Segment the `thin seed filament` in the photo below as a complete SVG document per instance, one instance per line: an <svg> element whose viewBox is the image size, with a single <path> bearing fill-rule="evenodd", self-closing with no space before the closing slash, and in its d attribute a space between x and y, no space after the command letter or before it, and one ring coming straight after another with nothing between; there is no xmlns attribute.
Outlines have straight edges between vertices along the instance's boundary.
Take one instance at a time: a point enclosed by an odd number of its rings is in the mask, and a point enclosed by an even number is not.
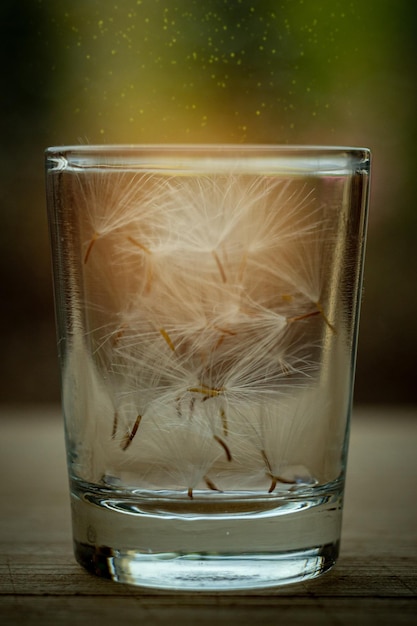
<svg viewBox="0 0 417 626"><path fill-rule="evenodd" d="M144 252L147 254L151 255L152 253L150 249L146 246L134 238L130 236L128 236L127 239L134 245L139 248Z"/></svg>
<svg viewBox="0 0 417 626"><path fill-rule="evenodd" d="M225 283L227 282L227 278L222 264L216 251L212 251L212 254L215 260L221 276L223 283Z"/></svg>

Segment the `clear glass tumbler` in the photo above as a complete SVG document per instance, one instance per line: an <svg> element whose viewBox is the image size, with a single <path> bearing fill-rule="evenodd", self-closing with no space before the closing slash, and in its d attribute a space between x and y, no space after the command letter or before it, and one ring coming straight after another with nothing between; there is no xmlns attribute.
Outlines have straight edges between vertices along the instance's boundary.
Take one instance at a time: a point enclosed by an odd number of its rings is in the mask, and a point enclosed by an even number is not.
<svg viewBox="0 0 417 626"><path fill-rule="evenodd" d="M365 148L205 145L54 147L46 152L48 208L52 247L59 352L76 559L90 571L117 581L161 589L226 590L270 587L313 578L331 568L338 556L366 230L370 153Z"/></svg>

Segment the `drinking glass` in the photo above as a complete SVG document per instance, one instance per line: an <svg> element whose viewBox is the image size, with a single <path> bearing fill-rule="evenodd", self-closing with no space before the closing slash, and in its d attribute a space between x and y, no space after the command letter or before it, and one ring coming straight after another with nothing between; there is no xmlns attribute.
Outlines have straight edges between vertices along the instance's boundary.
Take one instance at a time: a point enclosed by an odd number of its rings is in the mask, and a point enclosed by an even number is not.
<svg viewBox="0 0 417 626"><path fill-rule="evenodd" d="M75 552L78 562L97 575L149 588L210 591L274 587L318 576L332 566L338 557L362 280L370 166L370 152L364 148L207 145L53 147L46 151L47 200L52 253L58 340Z"/></svg>

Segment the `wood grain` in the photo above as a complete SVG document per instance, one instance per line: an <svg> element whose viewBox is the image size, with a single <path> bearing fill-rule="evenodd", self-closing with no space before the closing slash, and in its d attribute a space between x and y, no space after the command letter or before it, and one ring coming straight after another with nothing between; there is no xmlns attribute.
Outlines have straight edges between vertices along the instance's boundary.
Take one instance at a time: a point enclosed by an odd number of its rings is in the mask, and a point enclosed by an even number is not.
<svg viewBox="0 0 417 626"><path fill-rule="evenodd" d="M0 471L3 479L0 483L0 624L7 626L85 624L90 619L99 620L100 626L117 623L129 624L234 625L262 624L356 626L371 624L395 626L417 624L417 412L413 409L377 409L357 410L353 416L341 555L336 567L322 578L306 583L263 592L208 594L172 593L141 589L100 579L87 573L75 562L72 551L69 505L62 420L55 408L24 410L2 408L0 412Z"/></svg>

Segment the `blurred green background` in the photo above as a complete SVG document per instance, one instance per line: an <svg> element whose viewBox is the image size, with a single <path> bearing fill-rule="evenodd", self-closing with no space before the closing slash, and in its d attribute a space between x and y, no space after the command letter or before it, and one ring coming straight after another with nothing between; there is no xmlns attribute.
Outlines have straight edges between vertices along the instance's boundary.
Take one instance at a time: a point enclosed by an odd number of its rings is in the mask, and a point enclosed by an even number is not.
<svg viewBox="0 0 417 626"><path fill-rule="evenodd" d="M59 393L48 235L44 195L43 151L46 146L64 144L194 142L356 145L373 149L373 167L370 221L355 396L356 403L416 403L417 307L417 216L413 194L413 181L417 176L416 115L417 3L411 0L116 0L2 0L0 11L2 80L0 126L1 261L0 271L2 347L0 385L0 400L5 403L58 401Z"/></svg>

